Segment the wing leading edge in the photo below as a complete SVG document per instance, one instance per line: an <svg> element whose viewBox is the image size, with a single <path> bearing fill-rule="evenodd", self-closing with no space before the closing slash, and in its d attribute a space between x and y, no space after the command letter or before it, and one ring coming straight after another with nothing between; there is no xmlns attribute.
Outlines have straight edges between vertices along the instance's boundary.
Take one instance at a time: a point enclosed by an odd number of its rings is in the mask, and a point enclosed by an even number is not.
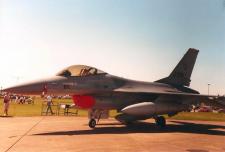
<svg viewBox="0 0 225 152"><path fill-rule="evenodd" d="M112 92L128 93L145 94L153 95L151 94L160 95L176 96L185 97L190 97L207 98L213 98L218 96L211 95L197 94L191 93L187 93L179 91L163 90L160 91L155 89L155 90L151 88L145 87L131 87L133 88L126 87L123 87L116 89Z"/></svg>

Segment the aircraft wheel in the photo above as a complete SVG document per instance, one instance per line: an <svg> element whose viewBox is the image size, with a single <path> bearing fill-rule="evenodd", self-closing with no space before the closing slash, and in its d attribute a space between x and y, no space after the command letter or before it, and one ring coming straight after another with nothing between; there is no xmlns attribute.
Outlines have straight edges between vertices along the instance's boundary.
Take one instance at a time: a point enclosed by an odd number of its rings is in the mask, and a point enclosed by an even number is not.
<svg viewBox="0 0 225 152"><path fill-rule="evenodd" d="M96 124L96 120L94 119L90 119L89 124L90 129L91 128L95 128Z"/></svg>
<svg viewBox="0 0 225 152"><path fill-rule="evenodd" d="M162 116L160 116L155 119L156 123L156 125L162 128L166 126L166 121L164 117Z"/></svg>

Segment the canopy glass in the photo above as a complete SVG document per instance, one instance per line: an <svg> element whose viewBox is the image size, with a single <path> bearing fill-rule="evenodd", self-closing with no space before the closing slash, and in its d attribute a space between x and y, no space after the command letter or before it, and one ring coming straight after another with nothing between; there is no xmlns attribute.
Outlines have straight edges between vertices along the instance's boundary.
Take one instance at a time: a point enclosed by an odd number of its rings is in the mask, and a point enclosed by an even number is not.
<svg viewBox="0 0 225 152"><path fill-rule="evenodd" d="M107 73L96 68L84 65L72 65L74 66L70 66L63 70L57 73L57 76L62 76L66 77L75 76L87 76L94 75L103 74Z"/></svg>

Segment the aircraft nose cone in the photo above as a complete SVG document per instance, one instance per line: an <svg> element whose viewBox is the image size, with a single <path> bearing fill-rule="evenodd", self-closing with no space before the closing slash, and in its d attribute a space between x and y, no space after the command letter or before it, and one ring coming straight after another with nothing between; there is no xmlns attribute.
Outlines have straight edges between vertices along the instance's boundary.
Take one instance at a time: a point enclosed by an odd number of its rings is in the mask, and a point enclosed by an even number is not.
<svg viewBox="0 0 225 152"><path fill-rule="evenodd" d="M55 76L53 77L42 79L31 81L27 83L25 83L18 85L3 89L2 91L5 92L18 94L31 95L40 95L44 93L45 94L50 93L52 94L57 93L57 89L58 89L60 83L68 79L60 76Z"/></svg>
<svg viewBox="0 0 225 152"><path fill-rule="evenodd" d="M43 92L45 84L40 84L42 83L38 84L36 83L33 83L29 84L24 84L11 87L3 89L2 91L10 93L21 94L41 94Z"/></svg>

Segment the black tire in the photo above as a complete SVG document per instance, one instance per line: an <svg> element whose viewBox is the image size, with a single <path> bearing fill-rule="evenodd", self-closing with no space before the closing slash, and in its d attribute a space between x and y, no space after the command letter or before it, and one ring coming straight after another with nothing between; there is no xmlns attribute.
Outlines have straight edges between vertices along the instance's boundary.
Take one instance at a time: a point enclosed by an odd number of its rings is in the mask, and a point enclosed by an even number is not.
<svg viewBox="0 0 225 152"><path fill-rule="evenodd" d="M162 116L160 116L155 119L156 121L156 125L162 128L164 128L166 125L166 121L164 117Z"/></svg>
<svg viewBox="0 0 225 152"><path fill-rule="evenodd" d="M91 128L95 128L96 124L96 120L95 119L91 119L89 122L89 127Z"/></svg>

